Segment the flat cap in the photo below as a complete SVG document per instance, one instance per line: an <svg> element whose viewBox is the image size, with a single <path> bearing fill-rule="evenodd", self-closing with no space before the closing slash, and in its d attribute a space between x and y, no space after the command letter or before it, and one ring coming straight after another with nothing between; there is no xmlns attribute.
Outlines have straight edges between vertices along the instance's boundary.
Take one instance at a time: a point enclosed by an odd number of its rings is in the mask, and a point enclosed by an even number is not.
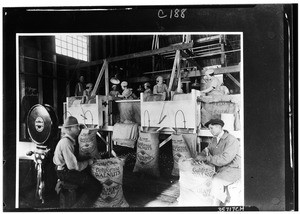
<svg viewBox="0 0 300 214"><path fill-rule="evenodd" d="M206 124L205 122L205 125L207 128L210 124L213 125L221 125L223 127L224 126L224 122L222 120L218 119L213 119L209 120Z"/></svg>

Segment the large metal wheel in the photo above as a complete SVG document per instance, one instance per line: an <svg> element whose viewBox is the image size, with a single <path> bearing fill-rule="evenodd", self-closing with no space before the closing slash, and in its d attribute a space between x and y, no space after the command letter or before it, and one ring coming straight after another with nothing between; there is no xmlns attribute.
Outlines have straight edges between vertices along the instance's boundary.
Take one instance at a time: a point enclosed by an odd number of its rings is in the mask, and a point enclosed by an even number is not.
<svg viewBox="0 0 300 214"><path fill-rule="evenodd" d="M33 141L38 144L41 145L47 144L48 140L54 136L57 135L58 129L58 120L54 110L50 105L44 104L46 105L37 104L32 107L29 112L27 118L27 122L28 132L32 141Z"/></svg>

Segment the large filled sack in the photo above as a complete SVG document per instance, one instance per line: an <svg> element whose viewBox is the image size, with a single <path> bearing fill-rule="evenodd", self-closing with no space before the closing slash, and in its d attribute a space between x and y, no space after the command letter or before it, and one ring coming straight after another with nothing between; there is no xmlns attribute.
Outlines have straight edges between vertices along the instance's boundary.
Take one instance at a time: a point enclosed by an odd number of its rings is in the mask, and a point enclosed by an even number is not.
<svg viewBox="0 0 300 214"><path fill-rule="evenodd" d="M79 157L82 158L97 158L99 154L97 146L97 141L96 137L98 129L92 128L85 128L83 129L82 129L80 134L79 135L78 139L79 147Z"/></svg>
<svg viewBox="0 0 300 214"><path fill-rule="evenodd" d="M109 159L98 159L91 167L91 172L94 177L100 181L103 185L103 189L100 195L92 207L127 207L129 206L123 195L123 172L124 160L119 158L111 158Z"/></svg>
<svg viewBox="0 0 300 214"><path fill-rule="evenodd" d="M179 165L180 177L179 181L180 191L180 195L177 200L179 206L211 206L213 201L210 195L212 184L212 180L214 173L215 175L215 170L214 166L209 165L202 162L201 163L195 162L193 158L187 159L181 158L179 161Z"/></svg>
<svg viewBox="0 0 300 214"><path fill-rule="evenodd" d="M137 151L135 167L134 166L133 172L142 172L153 176L158 177L160 176L159 165L159 133L141 132L140 131L137 146Z"/></svg>
<svg viewBox="0 0 300 214"><path fill-rule="evenodd" d="M186 158L184 159L193 158L191 157L195 158L196 154L196 146L197 134L173 134L172 137L172 145L173 157L174 165L173 163L172 175L175 176L179 176L179 169L178 162L180 158Z"/></svg>
<svg viewBox="0 0 300 214"><path fill-rule="evenodd" d="M112 140L117 142L117 145L132 148L134 148L138 137L138 125L139 124L128 121L129 122L124 121L124 123L116 123L113 127L113 129Z"/></svg>

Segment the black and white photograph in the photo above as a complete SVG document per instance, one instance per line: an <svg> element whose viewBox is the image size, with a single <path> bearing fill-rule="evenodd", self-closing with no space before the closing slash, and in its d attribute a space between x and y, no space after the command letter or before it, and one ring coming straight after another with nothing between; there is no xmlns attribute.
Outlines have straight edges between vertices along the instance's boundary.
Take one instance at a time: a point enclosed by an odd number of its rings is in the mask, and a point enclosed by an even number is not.
<svg viewBox="0 0 300 214"><path fill-rule="evenodd" d="M89 212L102 211L292 211L298 209L296 198L298 193L296 176L298 167L293 125L294 121L293 81L294 69L294 25L298 6L294 4L247 5L110 6L70 7L2 7L3 19L3 188L3 211L85 211Z"/></svg>

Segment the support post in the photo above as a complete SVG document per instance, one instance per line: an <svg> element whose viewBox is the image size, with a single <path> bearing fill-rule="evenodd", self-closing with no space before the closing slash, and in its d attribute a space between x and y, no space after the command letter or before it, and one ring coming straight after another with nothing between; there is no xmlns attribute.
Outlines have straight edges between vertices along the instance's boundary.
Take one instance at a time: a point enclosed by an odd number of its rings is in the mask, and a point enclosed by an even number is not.
<svg viewBox="0 0 300 214"><path fill-rule="evenodd" d="M180 58L180 50L176 50L176 52L173 65L172 71L169 84L168 91L171 91L175 75L176 66L177 67L181 67L179 66Z"/></svg>
<svg viewBox="0 0 300 214"><path fill-rule="evenodd" d="M91 94L93 96L95 96L100 83L102 77L105 70L106 70L107 62L105 59L101 69L97 79L95 85Z"/></svg>

